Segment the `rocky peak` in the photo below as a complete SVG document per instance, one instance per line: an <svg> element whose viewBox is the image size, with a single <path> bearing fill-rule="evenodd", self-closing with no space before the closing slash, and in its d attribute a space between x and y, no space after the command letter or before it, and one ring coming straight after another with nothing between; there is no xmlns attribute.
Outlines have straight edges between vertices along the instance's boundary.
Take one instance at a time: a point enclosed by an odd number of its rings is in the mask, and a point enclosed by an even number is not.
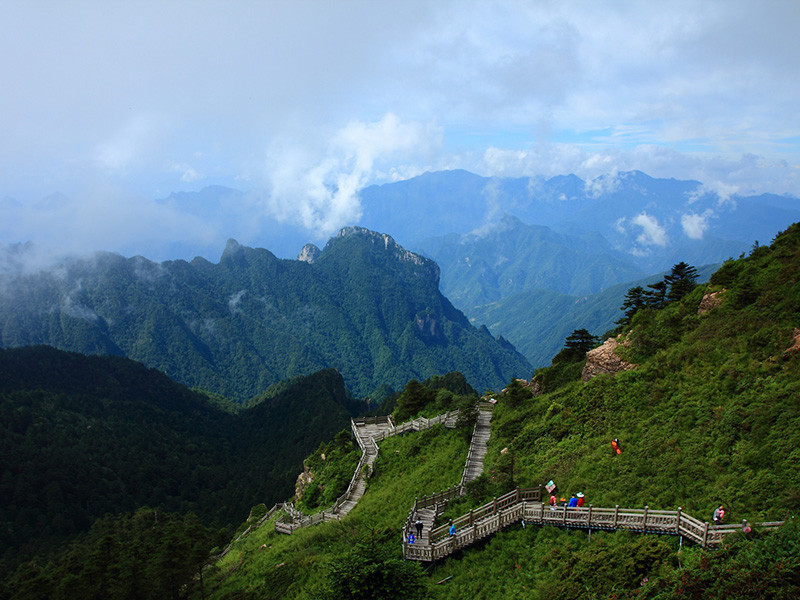
<svg viewBox="0 0 800 600"><path fill-rule="evenodd" d="M336 237L341 238L359 236L370 241L375 246L383 249L395 257L398 261L405 262L409 262L426 268L432 271L438 285L440 273L438 265L434 262L418 254L407 250L401 246L389 235L384 233L380 233L358 226L349 226L341 229Z"/></svg>
<svg viewBox="0 0 800 600"><path fill-rule="evenodd" d="M321 251L316 245L309 243L304 246L298 256L297 260L313 264L321 253Z"/></svg>

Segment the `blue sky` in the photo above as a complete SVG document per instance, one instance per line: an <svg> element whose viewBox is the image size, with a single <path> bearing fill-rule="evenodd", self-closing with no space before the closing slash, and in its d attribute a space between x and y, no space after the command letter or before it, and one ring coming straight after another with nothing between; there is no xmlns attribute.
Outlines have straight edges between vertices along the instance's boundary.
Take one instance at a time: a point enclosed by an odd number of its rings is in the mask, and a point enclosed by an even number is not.
<svg viewBox="0 0 800 600"><path fill-rule="evenodd" d="M433 169L464 168L483 175L550 176L573 172L586 179L637 168L653 176L699 179L711 190L800 194L800 3L792 0L615 1L498 1L494 2L389 0L251 1L82 1L0 0L0 243L32 240L66 247L147 252L163 241L186 235L216 243L231 234L193 221L154 202L174 191L197 190L214 183L259 192L251 208L277 222L304 228L317 239L354 220L360 212L358 191L371 183L402 179ZM67 196L45 210L40 200L56 191Z"/></svg>

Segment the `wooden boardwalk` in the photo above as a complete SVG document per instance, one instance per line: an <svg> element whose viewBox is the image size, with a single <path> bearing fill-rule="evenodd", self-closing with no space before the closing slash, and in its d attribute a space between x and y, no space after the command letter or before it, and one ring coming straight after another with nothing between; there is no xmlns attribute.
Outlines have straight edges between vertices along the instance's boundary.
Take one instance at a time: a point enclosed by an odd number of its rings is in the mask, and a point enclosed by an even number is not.
<svg viewBox="0 0 800 600"><path fill-rule="evenodd" d="M587 506L581 508L551 507L541 502L543 488L516 489L454 520L456 535L449 535L449 523L429 530L429 534L411 544L404 530L403 551L405 559L424 561L434 561L445 557L520 520L527 525L546 525L593 530L628 530L643 533L678 535L685 537L703 546L713 546L722 542L724 536L735 531L748 531L749 527L772 529L780 526L783 522L772 522L750 525L745 521L739 524L713 525L698 520L685 513L679 508L673 511L623 508L602 508Z"/></svg>
<svg viewBox="0 0 800 600"><path fill-rule="evenodd" d="M493 405L486 403L482 403L479 407L477 419L473 432L469 452L461 482L462 486L472 481L482 474L487 447L491 431L491 420Z"/></svg>
<svg viewBox="0 0 800 600"><path fill-rule="evenodd" d="M367 480L372 471L372 466L379 453L378 442L392 436L412 431L421 431L439 424L454 426L458 411L450 411L429 419L423 417L404 422L400 426L396 426L390 416L371 417L351 419L351 429L362 451L362 455L345 493L340 496L331 508L306 516L289 503L283 503L284 519L275 522L275 532L290 534L297 529L333 520L337 520L348 514L355 506L366 490Z"/></svg>
<svg viewBox="0 0 800 600"><path fill-rule="evenodd" d="M472 481L482 473L484 460L491 429L491 418L494 404L482 402L478 406L478 413L471 440L470 447L460 483L446 490L420 498L416 498L414 505L409 513L404 530L404 539L411 533L420 538L416 541L423 544L429 543L429 536L438 515L448 501L464 495L466 491L466 484ZM416 524L419 520L422 524L422 535L417 535Z"/></svg>

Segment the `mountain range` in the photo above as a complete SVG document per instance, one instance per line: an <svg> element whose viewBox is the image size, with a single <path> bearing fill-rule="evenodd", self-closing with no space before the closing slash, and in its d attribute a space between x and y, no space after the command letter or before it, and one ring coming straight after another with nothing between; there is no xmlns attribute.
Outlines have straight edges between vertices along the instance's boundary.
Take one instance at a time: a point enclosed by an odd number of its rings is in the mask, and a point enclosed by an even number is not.
<svg viewBox="0 0 800 600"><path fill-rule="evenodd" d="M177 380L243 402L283 379L334 367L342 373L348 389L361 398L387 386L398 389L411 379L460 370L475 389L496 388L514 376L526 376L533 368L508 342L472 325L439 291L439 269L433 261L403 249L389 236L358 228L345 228L321 250L309 244L298 260L279 259L266 249L247 248L230 239L218 264L201 258L155 263L141 257L126 258L109 252L66 261L55 268L29 274L17 269L6 269L0 288L0 338L3 348L42 344L82 353L123 355L160 370ZM5 265L18 265L26 249L19 246L6 249Z"/></svg>
<svg viewBox="0 0 800 600"><path fill-rule="evenodd" d="M721 262L750 248L756 240L766 244L779 231L800 219L800 199L769 194L749 195L721 192L698 181L653 178L639 171L622 172L587 181L571 175L553 177L487 178L464 171L431 172L403 181L369 187L362 191L363 214L359 222L363 226L391 232L400 243L412 249L420 249L422 240L454 233L479 235L508 214L527 224L548 227L559 233L574 236L588 232L599 233L609 245L646 275L664 271L681 260L694 264Z"/></svg>

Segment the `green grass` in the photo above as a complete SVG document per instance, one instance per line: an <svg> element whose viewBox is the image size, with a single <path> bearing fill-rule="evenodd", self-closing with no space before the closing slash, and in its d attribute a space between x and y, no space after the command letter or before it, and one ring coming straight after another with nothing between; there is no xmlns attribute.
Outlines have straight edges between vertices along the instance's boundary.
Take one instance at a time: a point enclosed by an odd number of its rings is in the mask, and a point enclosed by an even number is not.
<svg viewBox="0 0 800 600"><path fill-rule="evenodd" d="M298 530L290 536L274 533L274 518L234 546L226 556L214 565L207 588L214 590L210 597L219 599L248 597L299 599L317 597L324 582L328 563L346 553L358 543L374 543L391 548L399 556L401 552L402 529L415 498L459 483L469 446L459 432L438 426L426 431L396 436L383 441L365 494L350 514L339 522L333 522Z"/></svg>

